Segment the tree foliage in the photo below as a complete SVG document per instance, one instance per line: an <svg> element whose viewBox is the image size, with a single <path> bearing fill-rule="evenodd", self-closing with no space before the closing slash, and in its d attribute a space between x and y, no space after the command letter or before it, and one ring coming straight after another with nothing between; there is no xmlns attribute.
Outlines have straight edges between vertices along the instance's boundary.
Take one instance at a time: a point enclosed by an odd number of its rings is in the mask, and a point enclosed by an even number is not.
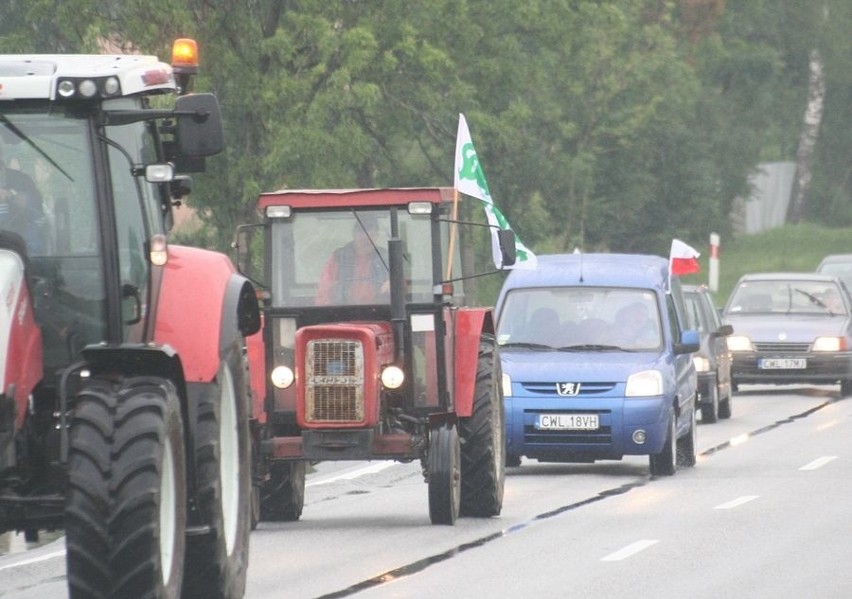
<svg viewBox="0 0 852 599"><path fill-rule="evenodd" d="M253 220L257 194L280 188L451 185L457 114L465 113L494 198L527 244L539 253L597 249L665 253L673 236L701 246L711 230L730 234L729 215L734 198L748 194L748 176L761 160L794 160L807 92L807 56L816 47L825 58L827 90L824 120L816 150L809 217L844 224L852 221L851 159L852 5L846 0L607 0L421 0L402 2L389 0L6 0L0 7L0 52L95 52L106 45L168 57L171 40L184 35L199 39L203 71L196 87L219 95L226 124L227 151L210 160L189 201L207 222L208 244L224 247L237 223Z"/></svg>

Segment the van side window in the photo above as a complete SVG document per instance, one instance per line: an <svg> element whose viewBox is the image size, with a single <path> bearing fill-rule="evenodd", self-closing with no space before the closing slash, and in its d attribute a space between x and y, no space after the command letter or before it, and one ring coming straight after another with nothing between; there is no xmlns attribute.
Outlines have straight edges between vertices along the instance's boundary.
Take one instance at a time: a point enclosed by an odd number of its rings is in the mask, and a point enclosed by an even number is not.
<svg viewBox="0 0 852 599"><path fill-rule="evenodd" d="M669 326L673 343L677 343L680 341L681 331L678 315L674 301L671 294L666 294L666 304L668 315Z"/></svg>

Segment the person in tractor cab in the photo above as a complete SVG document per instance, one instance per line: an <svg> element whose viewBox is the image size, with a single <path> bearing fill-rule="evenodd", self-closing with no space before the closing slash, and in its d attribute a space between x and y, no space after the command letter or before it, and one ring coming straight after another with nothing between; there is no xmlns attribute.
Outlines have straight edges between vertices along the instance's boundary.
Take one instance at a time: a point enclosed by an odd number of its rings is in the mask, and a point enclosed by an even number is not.
<svg viewBox="0 0 852 599"><path fill-rule="evenodd" d="M40 253L44 244L42 233L45 218L42 197L33 180L25 173L17 168L11 168L10 163L5 157L3 144L0 142L0 229L16 232L24 238L29 253Z"/></svg>
<svg viewBox="0 0 852 599"><path fill-rule="evenodd" d="M369 304L385 302L389 300L389 276L386 249L380 246L379 240L384 238L381 234L378 217L372 215L357 215L352 230L352 240L333 252L323 268L318 282L316 305Z"/></svg>

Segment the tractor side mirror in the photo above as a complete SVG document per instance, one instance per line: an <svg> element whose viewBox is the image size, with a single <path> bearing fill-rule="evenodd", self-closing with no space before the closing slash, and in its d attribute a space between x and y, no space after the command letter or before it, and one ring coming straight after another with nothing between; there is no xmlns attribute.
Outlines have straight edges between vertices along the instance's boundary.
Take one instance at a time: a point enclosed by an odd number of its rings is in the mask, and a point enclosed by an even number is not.
<svg viewBox="0 0 852 599"><path fill-rule="evenodd" d="M218 101L215 95L210 93L199 93L181 96L176 99L174 113L177 120L177 141L180 155L191 157L202 157L214 155L220 153L224 147L222 121Z"/></svg>

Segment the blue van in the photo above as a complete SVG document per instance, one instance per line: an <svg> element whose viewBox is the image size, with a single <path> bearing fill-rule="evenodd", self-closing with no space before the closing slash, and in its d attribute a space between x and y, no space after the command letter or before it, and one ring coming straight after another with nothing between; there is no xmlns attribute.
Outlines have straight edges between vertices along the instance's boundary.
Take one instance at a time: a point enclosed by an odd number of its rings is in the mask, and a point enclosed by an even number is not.
<svg viewBox="0 0 852 599"><path fill-rule="evenodd" d="M522 455L543 462L587 462L622 459L624 455L648 455L651 475L673 475L679 466L694 466L696 459L696 413L697 377L691 354L699 349L698 331L684 330L685 312L680 280L669 276L667 259L648 255L574 253L539 256L537 270L513 269L501 289L496 306L498 343L501 353L507 439L506 464L518 467Z"/></svg>

